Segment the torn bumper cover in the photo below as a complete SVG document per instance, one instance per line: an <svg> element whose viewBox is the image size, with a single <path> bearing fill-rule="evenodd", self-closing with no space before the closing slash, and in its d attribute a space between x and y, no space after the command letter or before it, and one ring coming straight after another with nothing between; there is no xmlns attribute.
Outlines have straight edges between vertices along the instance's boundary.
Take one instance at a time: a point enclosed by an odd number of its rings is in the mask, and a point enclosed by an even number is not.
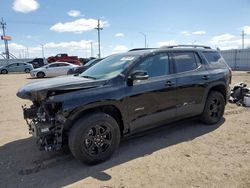
<svg viewBox="0 0 250 188"><path fill-rule="evenodd" d="M61 149L62 145L62 134L63 124L64 124L66 120L63 116L58 113L54 113L50 108L53 106L51 104L49 105L43 105L39 107L33 105L30 107L23 107L23 114L29 128L29 133L33 135L33 136L37 138L37 143L40 147L41 150L51 151L52 150L57 150Z"/></svg>

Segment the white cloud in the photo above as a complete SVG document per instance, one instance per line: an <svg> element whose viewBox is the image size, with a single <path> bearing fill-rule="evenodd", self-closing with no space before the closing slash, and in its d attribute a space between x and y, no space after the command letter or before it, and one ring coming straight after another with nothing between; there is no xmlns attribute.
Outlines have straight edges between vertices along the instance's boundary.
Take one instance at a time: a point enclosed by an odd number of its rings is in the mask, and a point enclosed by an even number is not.
<svg viewBox="0 0 250 188"><path fill-rule="evenodd" d="M227 41L231 41L231 40L236 38L236 36L226 33L227 34L224 34L216 36L213 37L210 42L213 44L227 43Z"/></svg>
<svg viewBox="0 0 250 188"><path fill-rule="evenodd" d="M68 48L73 49L82 49L89 48L90 46L90 42L93 42L91 41L82 40L80 41L75 41L65 42L55 43L53 42L47 43L43 46L46 48L57 48L64 49Z"/></svg>
<svg viewBox="0 0 250 188"><path fill-rule="evenodd" d="M116 32L115 37L124 37L125 36L124 33L117 33Z"/></svg>
<svg viewBox="0 0 250 188"><path fill-rule="evenodd" d="M168 41L162 41L157 43L158 48L159 47L166 46L177 45L177 42L174 40L170 40Z"/></svg>
<svg viewBox="0 0 250 188"><path fill-rule="evenodd" d="M119 53L128 51L128 48L124 45L118 45L116 46L115 46L112 53L114 54L115 53Z"/></svg>
<svg viewBox="0 0 250 188"><path fill-rule="evenodd" d="M58 23L52 26L50 29L51 30L58 32L66 32L81 33L83 32L92 30L96 28L97 26L98 20L90 18L91 19L80 18L82 19L78 19L72 22ZM100 27L108 27L109 25L110 24L106 21L100 21Z"/></svg>
<svg viewBox="0 0 250 188"><path fill-rule="evenodd" d="M242 29L244 30L245 34L250 35L250 26L244 26Z"/></svg>
<svg viewBox="0 0 250 188"><path fill-rule="evenodd" d="M26 47L20 44L15 43L11 43L8 45L10 50L21 50L26 49ZM2 46L4 46L3 44Z"/></svg>
<svg viewBox="0 0 250 188"><path fill-rule="evenodd" d="M67 12L68 15L72 17L77 17L81 16L81 12L77 10L71 10Z"/></svg>
<svg viewBox="0 0 250 188"><path fill-rule="evenodd" d="M181 31L180 33L181 35L190 36L190 32L188 31Z"/></svg>
<svg viewBox="0 0 250 188"><path fill-rule="evenodd" d="M194 35L202 35L206 34L206 31L200 30L199 31L195 31L191 33Z"/></svg>
<svg viewBox="0 0 250 188"><path fill-rule="evenodd" d="M206 31L200 30L192 32L188 31L181 31L180 34L183 35L187 36L196 35L202 35L206 34Z"/></svg>
<svg viewBox="0 0 250 188"><path fill-rule="evenodd" d="M207 43L215 48L218 47L222 50L235 49L240 49L242 46L242 40L240 36L237 36L226 33L221 35L215 36ZM245 39L244 43L246 48L249 48L250 46L250 39Z"/></svg>
<svg viewBox="0 0 250 188"><path fill-rule="evenodd" d="M35 0L15 0L13 4L13 7L12 7L15 11L25 13L29 13L29 12L37 10L39 7L39 3Z"/></svg>

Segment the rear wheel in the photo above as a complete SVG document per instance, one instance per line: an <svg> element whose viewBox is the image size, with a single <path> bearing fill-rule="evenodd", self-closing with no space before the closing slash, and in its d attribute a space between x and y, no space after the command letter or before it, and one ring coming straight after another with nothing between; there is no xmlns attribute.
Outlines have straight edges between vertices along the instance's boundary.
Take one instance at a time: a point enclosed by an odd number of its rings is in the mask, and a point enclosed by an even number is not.
<svg viewBox="0 0 250 188"><path fill-rule="evenodd" d="M43 72L38 72L37 74L37 78L44 78L45 77L45 73Z"/></svg>
<svg viewBox="0 0 250 188"><path fill-rule="evenodd" d="M4 69L0 71L2 72L0 73L4 74L8 74L8 71L5 69Z"/></svg>
<svg viewBox="0 0 250 188"><path fill-rule="evenodd" d="M30 69L28 68L27 67L24 71L26 72L24 73L30 73Z"/></svg>
<svg viewBox="0 0 250 188"><path fill-rule="evenodd" d="M209 125L212 125L218 123L222 117L224 113L225 105L225 100L223 96L220 92L215 91L211 91L207 99L203 113L201 117L201 121Z"/></svg>
<svg viewBox="0 0 250 188"><path fill-rule="evenodd" d="M104 113L94 113L85 116L81 118L75 123L70 131L69 138L69 147L71 151L75 158L84 163L91 164L96 164L104 161L108 159L114 152L118 148L120 140L120 130L118 125L115 119L109 115Z"/></svg>

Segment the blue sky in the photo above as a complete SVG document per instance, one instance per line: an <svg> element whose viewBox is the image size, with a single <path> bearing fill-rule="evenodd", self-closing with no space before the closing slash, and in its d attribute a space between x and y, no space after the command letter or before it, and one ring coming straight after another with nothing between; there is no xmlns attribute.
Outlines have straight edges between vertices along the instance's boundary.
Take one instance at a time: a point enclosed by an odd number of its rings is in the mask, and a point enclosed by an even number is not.
<svg viewBox="0 0 250 188"><path fill-rule="evenodd" d="M105 56L113 53L125 51L132 48L144 47L144 37L142 33L146 34L148 47L158 47L162 45L181 44L204 44L223 49L241 48L241 32L244 28L246 34L245 39L245 46L250 46L250 0L211 0L207 1L191 0L177 0L173 1L161 0L143 0L139 1L125 0L108 0L104 1L96 0L0 0L0 15L7 23L7 35L13 36L10 45L10 51L17 56L22 57L37 57L41 56L41 49L40 44L43 44L45 49L45 56L53 55L64 52L82 57L91 56L90 47L90 43L93 43L95 57L97 53L97 31L94 29L97 24L97 19L100 19L104 29L101 32L101 37L102 55ZM0 52L4 51L3 41L0 42ZM27 55L27 47L29 52Z"/></svg>

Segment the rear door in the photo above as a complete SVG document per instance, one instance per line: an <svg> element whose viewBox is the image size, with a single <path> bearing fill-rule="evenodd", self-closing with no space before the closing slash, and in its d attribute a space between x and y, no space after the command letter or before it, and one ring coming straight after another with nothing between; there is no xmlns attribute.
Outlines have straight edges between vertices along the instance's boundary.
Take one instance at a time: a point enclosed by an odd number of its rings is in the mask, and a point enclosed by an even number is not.
<svg viewBox="0 0 250 188"><path fill-rule="evenodd" d="M25 68L26 68L26 64L22 63L19 63L18 72L24 72Z"/></svg>
<svg viewBox="0 0 250 188"><path fill-rule="evenodd" d="M175 79L171 73L171 67L169 55L168 53L160 53L147 58L143 60L137 65L133 68L132 72L138 70L142 70L147 71L149 75L149 79L141 81L134 81L133 86L128 86L128 97L127 99L129 118L131 130L134 131L142 129L147 129L158 124L162 124L168 120L175 118L176 114L176 83Z"/></svg>
<svg viewBox="0 0 250 188"><path fill-rule="evenodd" d="M188 117L200 114L203 110L204 105L203 103L203 99L205 96L206 89L208 84L208 78L209 80L208 72L205 67L200 57L197 52L191 51L181 51L179 52L172 52L172 56L174 63L175 71L176 75L177 99L177 114L178 118Z"/></svg>
<svg viewBox="0 0 250 188"><path fill-rule="evenodd" d="M71 66L69 64L65 63L59 63L59 65L57 69L58 76L59 75L67 75L67 73Z"/></svg>
<svg viewBox="0 0 250 188"><path fill-rule="evenodd" d="M16 72L18 68L18 63L13 63L13 64L6 66L8 67L8 71L11 72Z"/></svg>

